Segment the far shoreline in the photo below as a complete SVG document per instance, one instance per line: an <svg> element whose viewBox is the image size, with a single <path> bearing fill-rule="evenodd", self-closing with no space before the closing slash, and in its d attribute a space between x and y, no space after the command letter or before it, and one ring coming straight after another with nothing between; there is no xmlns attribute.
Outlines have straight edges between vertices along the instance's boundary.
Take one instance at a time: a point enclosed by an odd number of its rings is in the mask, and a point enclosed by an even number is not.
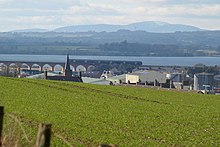
<svg viewBox="0 0 220 147"><path fill-rule="evenodd" d="M85 56L92 57L147 57L158 58L156 57L161 58L173 58L171 57L176 58L180 57L183 58L194 58L192 57L199 58L197 57L202 58L210 58L214 57L212 58L220 57L220 55L210 56L148 56L132 55L82 55L84 54L80 55L80 54L75 55L70 53L62 54L43 54L27 53L23 54L25 53L0 53L0 55L19 55L30 56L28 55L33 56L31 55L35 56L39 56L37 55L44 56L66 56L67 54L71 56L83 56L87 57Z"/></svg>

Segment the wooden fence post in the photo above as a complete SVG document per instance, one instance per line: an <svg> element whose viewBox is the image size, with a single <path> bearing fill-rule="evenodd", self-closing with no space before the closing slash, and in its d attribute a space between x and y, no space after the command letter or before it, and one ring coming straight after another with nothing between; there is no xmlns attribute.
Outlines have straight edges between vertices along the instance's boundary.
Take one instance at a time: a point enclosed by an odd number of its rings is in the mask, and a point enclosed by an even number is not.
<svg viewBox="0 0 220 147"><path fill-rule="evenodd" d="M111 144L101 144L97 147L119 147L117 145Z"/></svg>
<svg viewBox="0 0 220 147"><path fill-rule="evenodd" d="M36 143L36 147L49 147L50 145L51 133L51 129L52 125L50 124L46 124L42 123L40 124L39 125L39 126L37 138Z"/></svg>
<svg viewBox="0 0 220 147"><path fill-rule="evenodd" d="M0 146L2 146L2 136L3 122L4 108L5 107L0 106Z"/></svg>

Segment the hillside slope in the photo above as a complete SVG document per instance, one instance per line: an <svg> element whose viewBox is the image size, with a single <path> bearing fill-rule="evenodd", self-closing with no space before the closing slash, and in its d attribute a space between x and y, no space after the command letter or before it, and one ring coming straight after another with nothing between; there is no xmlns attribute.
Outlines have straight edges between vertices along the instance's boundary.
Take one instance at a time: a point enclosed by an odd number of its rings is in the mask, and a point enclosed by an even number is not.
<svg viewBox="0 0 220 147"><path fill-rule="evenodd" d="M37 80L0 78L0 105L5 106L6 112L11 113L34 122L51 122L53 125L53 131L64 135L71 144L82 146L96 146L101 143L109 143L116 144L120 146L209 146L218 146L220 143L220 108L220 97L216 96L166 91L159 91L150 89L130 87L106 86L93 85L74 83Z"/></svg>
<svg viewBox="0 0 220 147"><path fill-rule="evenodd" d="M74 32L90 32L88 31L101 32L105 31L108 32L116 32L119 30L126 30L135 31L139 30L144 31L158 33L173 33L177 31L185 32L202 31L204 31L203 30L197 27L192 26L188 25L176 24L170 24L165 22L153 21L144 21L146 22L131 23L133 24L123 25L116 25L104 24L86 25L80 25L63 27L52 30L55 32L69 32L67 33Z"/></svg>

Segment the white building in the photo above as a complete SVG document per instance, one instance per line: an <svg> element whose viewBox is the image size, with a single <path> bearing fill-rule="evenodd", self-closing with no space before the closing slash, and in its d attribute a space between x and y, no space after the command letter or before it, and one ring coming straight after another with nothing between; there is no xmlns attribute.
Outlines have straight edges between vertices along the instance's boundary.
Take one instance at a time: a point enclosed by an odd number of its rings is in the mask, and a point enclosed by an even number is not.
<svg viewBox="0 0 220 147"><path fill-rule="evenodd" d="M155 71L141 71L137 72L126 74L126 83L139 83L137 82L143 83L147 82L148 83L154 83L155 81L155 80L159 83L166 83L166 79L167 79L165 74Z"/></svg>
<svg viewBox="0 0 220 147"><path fill-rule="evenodd" d="M194 77L194 90L206 90L208 88L210 90L212 90L214 87L214 82L215 84L214 79L214 75L209 73L198 73L200 74L195 74Z"/></svg>

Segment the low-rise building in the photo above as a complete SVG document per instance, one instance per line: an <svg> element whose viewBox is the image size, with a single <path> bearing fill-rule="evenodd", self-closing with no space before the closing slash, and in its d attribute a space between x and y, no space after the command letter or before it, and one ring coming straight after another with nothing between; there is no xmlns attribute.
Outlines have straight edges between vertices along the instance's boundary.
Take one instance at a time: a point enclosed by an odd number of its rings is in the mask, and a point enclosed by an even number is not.
<svg viewBox="0 0 220 147"><path fill-rule="evenodd" d="M195 74L194 77L194 90L207 90L205 89L211 90L213 89L215 84L214 81L214 74L206 73L198 73L200 74Z"/></svg>
<svg viewBox="0 0 220 147"><path fill-rule="evenodd" d="M132 84L139 83L143 83L154 84L156 80L156 83L166 83L166 79L167 79L165 74L155 71L137 71L137 72L126 74L126 83L130 83Z"/></svg>
<svg viewBox="0 0 220 147"><path fill-rule="evenodd" d="M166 75L167 79L171 81L172 81L174 88L179 89L188 90L192 90L192 87L191 80L190 76L185 73L169 73L167 74Z"/></svg>

